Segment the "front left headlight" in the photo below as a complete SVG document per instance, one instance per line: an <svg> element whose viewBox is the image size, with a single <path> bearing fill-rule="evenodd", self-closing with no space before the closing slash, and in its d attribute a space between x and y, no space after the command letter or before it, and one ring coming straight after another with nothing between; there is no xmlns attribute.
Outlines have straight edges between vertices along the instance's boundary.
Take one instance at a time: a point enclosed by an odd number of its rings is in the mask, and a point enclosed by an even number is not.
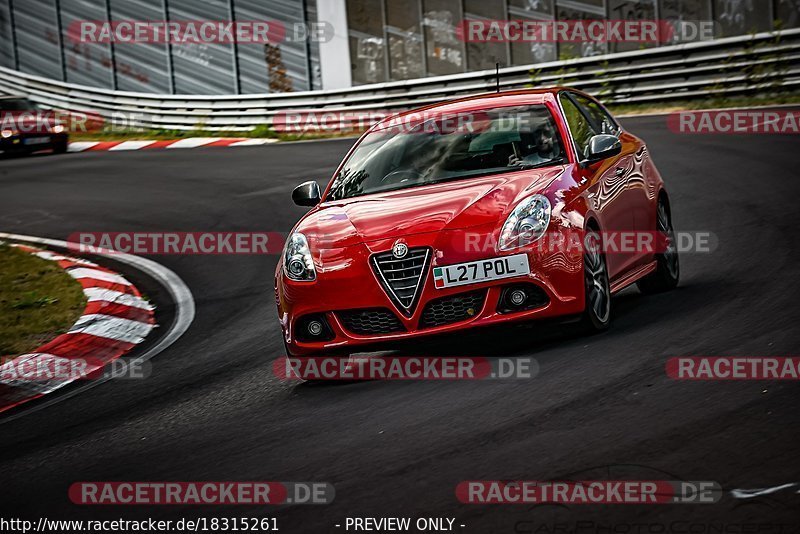
<svg viewBox="0 0 800 534"><path fill-rule="evenodd" d="M283 266L285 275L289 278L296 281L314 281L316 278L315 268L306 237L302 233L296 232L288 238L284 251Z"/></svg>
<svg viewBox="0 0 800 534"><path fill-rule="evenodd" d="M509 216L502 228L499 241L499 249L505 251L519 248L534 242L541 238L547 230L551 215L551 204L546 196L539 194L527 198L518 204Z"/></svg>

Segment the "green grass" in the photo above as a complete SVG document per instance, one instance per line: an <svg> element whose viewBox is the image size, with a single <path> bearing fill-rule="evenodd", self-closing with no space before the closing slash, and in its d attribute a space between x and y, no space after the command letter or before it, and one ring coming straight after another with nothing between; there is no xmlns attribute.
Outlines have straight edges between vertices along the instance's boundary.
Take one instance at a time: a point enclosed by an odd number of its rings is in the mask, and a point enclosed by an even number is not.
<svg viewBox="0 0 800 534"><path fill-rule="evenodd" d="M311 132L295 134L280 133L273 131L267 124L248 131L212 131L199 128L192 130L171 130L163 129L141 130L126 130L112 129L93 132L82 132L70 133L70 142L87 141L118 141L141 140L172 140L195 137L276 139L280 141L291 141L337 137L344 135L337 133L323 133ZM351 132L345 135L351 136L355 134Z"/></svg>
<svg viewBox="0 0 800 534"><path fill-rule="evenodd" d="M31 351L69 329L83 312L86 302L81 286L54 262L45 260L6 244L0 244L0 356L5 357L17 355Z"/></svg>

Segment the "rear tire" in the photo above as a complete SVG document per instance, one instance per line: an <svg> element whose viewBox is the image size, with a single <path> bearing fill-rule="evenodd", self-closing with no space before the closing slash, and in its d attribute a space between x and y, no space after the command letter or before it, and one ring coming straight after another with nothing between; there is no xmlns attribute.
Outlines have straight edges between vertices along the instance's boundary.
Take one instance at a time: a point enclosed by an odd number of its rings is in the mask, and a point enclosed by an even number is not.
<svg viewBox="0 0 800 534"><path fill-rule="evenodd" d="M593 230L589 230L586 234L585 245L586 249L583 256L583 261L585 304L585 309L578 327L585 334L599 333L608 329L611 323L611 299L610 284L605 257L601 249L599 234Z"/></svg>
<svg viewBox="0 0 800 534"><path fill-rule="evenodd" d="M643 294L656 294L674 289L679 283L680 270L678 253L674 237L674 232L671 219L671 215L663 197L659 202L657 210L657 230L667 239L667 246L663 253L656 254L657 267L654 272L637 282L637 286Z"/></svg>
<svg viewBox="0 0 800 534"><path fill-rule="evenodd" d="M68 148L68 140L65 138L54 143L53 148L53 154L63 154L67 152Z"/></svg>

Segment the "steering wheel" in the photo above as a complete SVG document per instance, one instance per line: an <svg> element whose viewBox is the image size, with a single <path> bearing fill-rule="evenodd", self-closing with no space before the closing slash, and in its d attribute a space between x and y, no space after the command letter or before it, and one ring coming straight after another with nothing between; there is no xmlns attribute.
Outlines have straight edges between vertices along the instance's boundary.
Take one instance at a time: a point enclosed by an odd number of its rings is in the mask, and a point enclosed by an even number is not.
<svg viewBox="0 0 800 534"><path fill-rule="evenodd" d="M418 180L423 177L422 173L414 169L401 169L390 172L381 179L381 183L389 182L400 183L406 182L410 180Z"/></svg>

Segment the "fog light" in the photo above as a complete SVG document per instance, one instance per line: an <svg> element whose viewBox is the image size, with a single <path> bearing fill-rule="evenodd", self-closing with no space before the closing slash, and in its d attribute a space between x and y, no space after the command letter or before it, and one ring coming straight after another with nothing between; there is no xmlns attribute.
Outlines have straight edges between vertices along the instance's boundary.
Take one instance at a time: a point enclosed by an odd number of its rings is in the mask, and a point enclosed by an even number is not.
<svg viewBox="0 0 800 534"><path fill-rule="evenodd" d="M511 304L515 306L521 306L527 301L527 296L526 292L520 289L515 289L510 292L508 297Z"/></svg>
<svg viewBox="0 0 800 534"><path fill-rule="evenodd" d="M497 305L497 311L502 314L509 313L515 313L542 307L548 304L549 298L542 288L535 284L529 283L518 283L504 287Z"/></svg>
<svg viewBox="0 0 800 534"><path fill-rule="evenodd" d="M323 330L323 326L321 322L315 320L311 320L308 324L307 328L309 333L313 336L319 336Z"/></svg>
<svg viewBox="0 0 800 534"><path fill-rule="evenodd" d="M294 330L296 340L301 342L316 343L333 340L335 335L325 317L325 313L314 313L299 318L295 324Z"/></svg>

